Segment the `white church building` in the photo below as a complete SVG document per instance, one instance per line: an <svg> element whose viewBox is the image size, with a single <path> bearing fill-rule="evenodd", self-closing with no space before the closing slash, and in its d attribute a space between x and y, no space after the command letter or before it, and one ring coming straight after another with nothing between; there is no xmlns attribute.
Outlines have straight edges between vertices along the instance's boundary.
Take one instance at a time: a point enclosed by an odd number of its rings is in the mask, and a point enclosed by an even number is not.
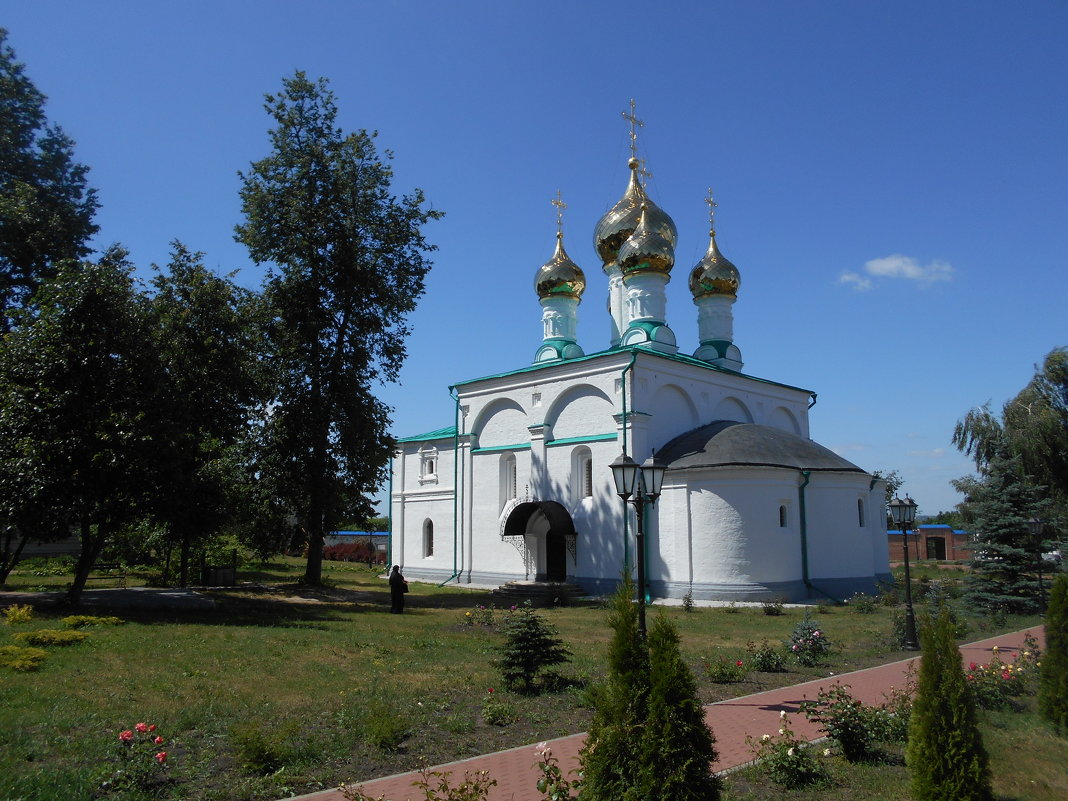
<svg viewBox="0 0 1068 801"><path fill-rule="evenodd" d="M808 412L816 397L811 391L746 374L733 333L733 308L740 286L739 271L718 249L712 211L708 251L688 274L701 339L691 353L681 351L666 318L665 288L672 274L677 233L672 219L648 198L633 154L627 190L595 227L594 244L608 278L609 347L587 354L576 340L576 314L587 284L583 272L566 254L559 225L555 253L536 273L534 286L543 309L543 341L530 366L454 384L453 426L399 440L391 476L392 559L410 579L496 585L514 581L569 582L596 596L613 591L623 571L634 566L634 510L616 495L609 466L622 452L640 463L652 454L668 465L659 501L647 511L645 535L647 593L652 597L734 600L845 598L889 580L884 483L809 438Z"/></svg>

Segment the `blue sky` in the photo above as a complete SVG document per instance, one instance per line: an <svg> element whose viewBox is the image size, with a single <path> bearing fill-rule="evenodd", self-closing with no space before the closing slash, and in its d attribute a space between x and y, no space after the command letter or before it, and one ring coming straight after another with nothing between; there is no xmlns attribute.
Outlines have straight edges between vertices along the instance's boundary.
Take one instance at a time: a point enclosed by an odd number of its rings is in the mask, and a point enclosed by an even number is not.
<svg viewBox="0 0 1068 801"><path fill-rule="evenodd" d="M1068 342L1064 316L1068 243L1068 5L1055 2L629 2L281 2L37 2L7 3L0 20L34 83L49 96L48 114L74 138L102 202L98 246L123 242L141 271L167 260L171 239L205 252L208 264L254 288L263 276L232 237L240 216L237 171L269 152L262 98L296 69L331 79L345 129L377 129L380 147L395 151L395 191L419 186L447 216L426 229L439 250L417 313L401 385L382 388L400 437L451 424L448 384L529 364L541 340L540 308L533 290L534 271L553 253L556 191L566 200L565 244L587 275L578 339L588 353L607 347L606 282L591 244L593 225L625 189L628 134L620 113L636 98L651 195L678 225L677 263L668 292L668 321L686 353L697 347L696 314L685 279L707 246L706 189L715 190L719 246L743 274L734 327L747 373L815 390L811 436L866 469L899 470L923 514L950 508L959 499L948 483L972 467L949 443L954 423L971 408L989 400L998 408L1023 387L1046 352Z"/></svg>

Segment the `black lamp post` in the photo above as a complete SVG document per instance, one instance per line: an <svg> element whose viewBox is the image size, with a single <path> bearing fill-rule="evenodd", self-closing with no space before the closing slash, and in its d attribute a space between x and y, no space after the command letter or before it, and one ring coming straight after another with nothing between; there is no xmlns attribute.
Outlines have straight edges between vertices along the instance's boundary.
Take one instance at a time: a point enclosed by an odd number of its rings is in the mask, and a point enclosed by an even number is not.
<svg viewBox="0 0 1068 801"><path fill-rule="evenodd" d="M654 504L661 492L666 466L651 455L641 467L623 452L611 465L616 491L625 504L632 503L636 511L637 521L635 549L636 553L639 626L640 636L644 639L646 635L645 600L645 557L644 534L644 513L646 504Z"/></svg>
<svg viewBox="0 0 1068 801"><path fill-rule="evenodd" d="M1046 610L1046 605L1042 580L1042 543L1041 536L1045 521L1036 516L1031 518L1028 522L1029 529L1032 536L1032 541L1036 550L1036 565L1039 595L1040 610L1043 614Z"/></svg>
<svg viewBox="0 0 1068 801"><path fill-rule="evenodd" d="M905 630L905 649L912 651L919 650L914 611L912 602L909 560L909 551L907 539L910 526L914 522L917 505L907 494L904 501L897 497L888 504L894 523L900 526L902 531L904 552L905 585L906 607Z"/></svg>

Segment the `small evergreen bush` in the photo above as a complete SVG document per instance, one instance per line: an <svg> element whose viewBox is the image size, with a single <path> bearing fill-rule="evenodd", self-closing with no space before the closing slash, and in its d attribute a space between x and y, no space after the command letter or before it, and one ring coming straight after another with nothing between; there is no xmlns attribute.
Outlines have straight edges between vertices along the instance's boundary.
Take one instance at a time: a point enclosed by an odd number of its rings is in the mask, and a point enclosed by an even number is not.
<svg viewBox="0 0 1068 801"><path fill-rule="evenodd" d="M64 617L61 622L70 629L77 629L94 626L121 625L126 621L118 617L110 616L75 615Z"/></svg>
<svg viewBox="0 0 1068 801"><path fill-rule="evenodd" d="M568 662L571 655L552 627L528 605L510 612L502 626L506 642L498 649L499 657L496 662L506 686L514 691L531 694L536 691L535 682L538 672L547 667Z"/></svg>
<svg viewBox="0 0 1068 801"><path fill-rule="evenodd" d="M24 605L15 604L4 608L3 613L8 624L16 625L29 623L33 620L34 614L34 607L28 604Z"/></svg>
<svg viewBox="0 0 1068 801"><path fill-rule="evenodd" d="M1046 650L1041 662L1038 701L1039 710L1043 717L1051 722L1059 732L1068 732L1068 574L1061 573L1054 580L1050 592L1045 624Z"/></svg>
<svg viewBox="0 0 1068 801"><path fill-rule="evenodd" d="M906 763L911 775L911 789L914 801L989 801L992 797L988 759L978 726L975 697L966 679L954 634L954 626L947 609L943 608L935 619L927 614L921 615L920 638L922 654L906 749Z"/></svg>
<svg viewBox="0 0 1068 801"><path fill-rule="evenodd" d="M694 612L696 607L693 599L692 590L690 590L682 597L682 607L685 612L690 613Z"/></svg>
<svg viewBox="0 0 1068 801"><path fill-rule="evenodd" d="M31 647L8 646L0 646L0 666L21 672L29 672L38 670L47 657L47 653L44 649Z"/></svg>
<svg viewBox="0 0 1068 801"><path fill-rule="evenodd" d="M35 631L15 633L14 638L29 645L45 647L52 646L69 646L82 641L89 637L88 633L72 630L39 629Z"/></svg>

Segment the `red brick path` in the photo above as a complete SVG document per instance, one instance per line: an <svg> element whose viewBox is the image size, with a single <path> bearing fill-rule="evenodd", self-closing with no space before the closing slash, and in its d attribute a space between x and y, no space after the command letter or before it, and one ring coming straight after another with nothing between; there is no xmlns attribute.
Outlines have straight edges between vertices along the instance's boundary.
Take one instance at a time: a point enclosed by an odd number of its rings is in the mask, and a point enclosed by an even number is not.
<svg viewBox="0 0 1068 801"><path fill-rule="evenodd" d="M752 755L745 741L746 735L776 734L779 724L779 712L785 710L795 733L807 739L815 739L822 735L819 727L796 713L801 700L815 698L821 687L828 687L837 682L849 685L853 695L866 704L880 703L891 686L902 686L908 666L915 658L713 704L706 707L706 719L716 736L719 757L714 767L719 772L751 761ZM459 779L465 771L486 770L498 783L489 793L488 801L541 801L535 786L537 778L535 748L533 744L435 767L434 770L449 770ZM960 646L962 662L986 663L990 660L995 646L1005 653L1004 660L1009 662L1029 632L1044 646L1044 633L1041 626ZM374 799L382 795L391 801L407 801L422 795L412 784L418 773L405 773L363 782L363 791ZM577 734L548 742L566 774L578 766L577 756L586 735ZM299 797L304 801L343 801L341 790L329 790Z"/></svg>

